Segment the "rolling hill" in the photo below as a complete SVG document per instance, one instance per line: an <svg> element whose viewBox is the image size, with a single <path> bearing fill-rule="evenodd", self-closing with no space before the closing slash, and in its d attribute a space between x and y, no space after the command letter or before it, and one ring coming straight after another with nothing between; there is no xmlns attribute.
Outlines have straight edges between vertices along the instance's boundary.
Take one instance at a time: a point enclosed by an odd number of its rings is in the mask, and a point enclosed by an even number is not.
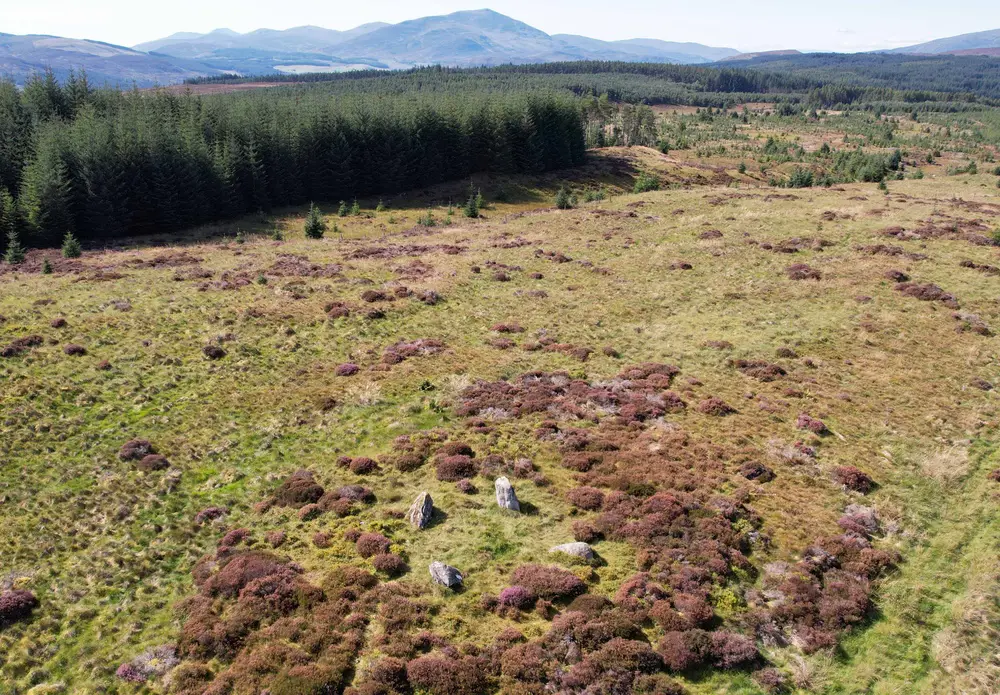
<svg viewBox="0 0 1000 695"><path fill-rule="evenodd" d="M985 55L989 53L977 53L974 49L985 49L1000 48L1000 29L978 32L943 38L912 46L895 49L889 52L896 53L921 54L942 54L949 53L971 55Z"/></svg>
<svg viewBox="0 0 1000 695"><path fill-rule="evenodd" d="M181 82L187 78L220 74L219 70L200 63L179 58L146 53L138 50L101 42L42 35L20 35L0 34L0 76L11 76L20 84L30 75L50 68L59 80L66 78L71 70L85 71L93 84L119 84L127 86L133 83L140 87Z"/></svg>

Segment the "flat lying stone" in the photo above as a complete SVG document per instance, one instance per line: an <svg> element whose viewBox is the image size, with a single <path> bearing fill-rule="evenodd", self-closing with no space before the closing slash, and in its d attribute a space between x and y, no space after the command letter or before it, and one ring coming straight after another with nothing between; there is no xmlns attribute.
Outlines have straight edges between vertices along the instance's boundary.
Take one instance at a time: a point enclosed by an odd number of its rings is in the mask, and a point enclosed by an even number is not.
<svg viewBox="0 0 1000 695"><path fill-rule="evenodd" d="M499 477L495 483L495 490L497 503L500 508L518 512L520 511L520 506L514 490L510 482L507 477Z"/></svg>
<svg viewBox="0 0 1000 695"><path fill-rule="evenodd" d="M407 516L409 523L414 527L418 529L423 529L430 523L433 513L433 501L429 493L425 491L418 496L409 509Z"/></svg>
<svg viewBox="0 0 1000 695"><path fill-rule="evenodd" d="M592 560L595 555L592 548L586 543L582 542L574 542L552 547L549 553L562 553L587 560Z"/></svg>
<svg viewBox="0 0 1000 695"><path fill-rule="evenodd" d="M435 561L429 567L429 571L433 581L438 584L450 588L461 586L463 582L463 576L460 571L455 568L441 562Z"/></svg>

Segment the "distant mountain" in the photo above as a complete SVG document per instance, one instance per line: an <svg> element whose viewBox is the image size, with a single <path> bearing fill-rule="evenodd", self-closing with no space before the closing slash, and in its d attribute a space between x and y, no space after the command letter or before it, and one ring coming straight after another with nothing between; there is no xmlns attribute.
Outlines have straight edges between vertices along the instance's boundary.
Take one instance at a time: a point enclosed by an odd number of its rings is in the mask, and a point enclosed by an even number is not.
<svg viewBox="0 0 1000 695"><path fill-rule="evenodd" d="M919 54L941 54L948 53L970 55L978 55L982 54L971 52L977 49L987 49L1000 48L1000 29L966 34L957 36L939 39L925 43L896 49L887 52L896 53Z"/></svg>
<svg viewBox="0 0 1000 695"><path fill-rule="evenodd" d="M177 35L135 46L137 50L148 51L202 62L217 69L242 73L332 71L361 67L402 68L432 64L465 66L573 60L611 60L689 63L707 63L739 52L733 49L717 48L691 43L672 43L649 38L610 42L570 35L549 35L524 23L490 10L475 10L412 20L393 25L374 23L343 32L313 27L302 27L281 31L263 29L238 36L224 29L201 35Z"/></svg>
<svg viewBox="0 0 1000 695"><path fill-rule="evenodd" d="M42 35L20 35L0 34L0 76L12 76L17 83L22 83L29 75L51 69L59 80L65 79L71 70L85 71L91 84L115 84L144 87L177 83L189 78L219 74L219 70L194 62L166 56L152 55L132 49L107 43Z"/></svg>
<svg viewBox="0 0 1000 695"><path fill-rule="evenodd" d="M734 49L648 39L606 41L571 35L551 35L492 10L476 10L411 20L397 24L369 23L344 32L308 25L285 30L260 29L244 34L223 28L206 33L183 32L128 48L93 41L44 36L16 36L0 34L0 75L11 75L21 84L29 74L51 68L60 79L72 69L86 70L93 83L137 84L142 87L177 83L192 77L230 73L249 74L333 72L355 69L396 69L435 64L458 67L520 63L590 60L661 62L699 64L714 62L739 53Z"/></svg>

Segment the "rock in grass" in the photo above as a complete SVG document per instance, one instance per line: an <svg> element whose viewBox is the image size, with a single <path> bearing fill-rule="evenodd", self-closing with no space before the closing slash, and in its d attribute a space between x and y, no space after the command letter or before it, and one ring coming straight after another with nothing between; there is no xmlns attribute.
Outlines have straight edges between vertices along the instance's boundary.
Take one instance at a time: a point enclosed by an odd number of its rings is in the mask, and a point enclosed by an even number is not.
<svg viewBox="0 0 1000 695"><path fill-rule="evenodd" d="M448 588L453 588L461 586L463 582L463 576L460 571L455 568L438 561L435 561L429 567L429 572L434 582Z"/></svg>
<svg viewBox="0 0 1000 695"><path fill-rule="evenodd" d="M425 491L420 494L413 503L408 511L407 518L410 524L417 529L423 529L430 523L433 513L433 501L430 494Z"/></svg>
<svg viewBox="0 0 1000 695"><path fill-rule="evenodd" d="M507 477L499 477L495 483L495 488L497 504L500 508L518 512L520 511L520 506L514 490L510 482Z"/></svg>
<svg viewBox="0 0 1000 695"><path fill-rule="evenodd" d="M574 542L552 547L549 552L552 553L562 553L589 561L594 558L594 552L589 544L582 542Z"/></svg>

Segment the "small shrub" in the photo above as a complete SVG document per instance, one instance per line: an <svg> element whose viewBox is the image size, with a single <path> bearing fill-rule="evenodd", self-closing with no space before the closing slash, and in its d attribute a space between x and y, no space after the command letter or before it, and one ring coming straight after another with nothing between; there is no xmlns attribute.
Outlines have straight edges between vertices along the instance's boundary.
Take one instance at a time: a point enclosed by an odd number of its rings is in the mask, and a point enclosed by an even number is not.
<svg viewBox="0 0 1000 695"><path fill-rule="evenodd" d="M790 280L803 280L812 279L819 280L823 277L819 271L804 263L799 263L788 266L785 270Z"/></svg>
<svg viewBox="0 0 1000 695"><path fill-rule="evenodd" d="M380 553L375 556L372 561L375 569L386 574L391 577L394 577L404 573L407 570L405 561L399 556L391 553Z"/></svg>
<svg viewBox="0 0 1000 695"><path fill-rule="evenodd" d="M815 177L812 171L798 166L793 172L788 180L787 186L790 188L812 188L815 184Z"/></svg>
<svg viewBox="0 0 1000 695"><path fill-rule="evenodd" d="M345 364L338 365L335 370L335 375L339 377L346 377L356 375L360 370L357 364L350 363L343 363Z"/></svg>
<svg viewBox="0 0 1000 695"><path fill-rule="evenodd" d="M378 470L378 463L372 459L364 457L357 457L352 460L349 467L352 473L359 475L366 475Z"/></svg>
<svg viewBox="0 0 1000 695"><path fill-rule="evenodd" d="M39 601L32 592L24 590L8 590L0 592L0 627L29 617L34 609L39 606Z"/></svg>
<svg viewBox="0 0 1000 695"><path fill-rule="evenodd" d="M385 292L376 290L366 290L361 295L362 302L373 303L387 301L389 300L389 296Z"/></svg>
<svg viewBox="0 0 1000 695"><path fill-rule="evenodd" d="M376 555L388 553L390 545L389 539L379 533L371 532L363 533L357 538L356 545L357 552L364 558L370 558Z"/></svg>
<svg viewBox="0 0 1000 695"><path fill-rule="evenodd" d="M505 607L511 607L520 610L530 610L534 605L537 598L535 594L528 588L520 585L516 585L503 589L498 598L499 605Z"/></svg>
<svg viewBox="0 0 1000 695"><path fill-rule="evenodd" d="M599 489L587 486L571 489L567 494L567 499L578 508L590 511L594 511L598 510L602 507L604 500L604 493Z"/></svg>
<svg viewBox="0 0 1000 695"><path fill-rule="evenodd" d="M123 461L133 461L140 460L146 456L155 453L155 449L150 441L145 439L134 439L125 443L120 449L118 453L119 459Z"/></svg>
<svg viewBox="0 0 1000 695"><path fill-rule="evenodd" d="M306 220L304 230L306 237L312 239L322 239L327 229L327 225L323 218L322 213L312 202Z"/></svg>
<svg viewBox="0 0 1000 695"><path fill-rule="evenodd" d="M487 672L485 661L479 658L468 656L457 658L450 658L439 656L422 656L407 663L407 677L412 687L429 695L480 695L489 690L486 680Z"/></svg>
<svg viewBox="0 0 1000 695"><path fill-rule="evenodd" d="M214 506L200 510L195 517L195 523L201 525L221 518L228 513L228 509L224 507Z"/></svg>
<svg viewBox="0 0 1000 695"><path fill-rule="evenodd" d="M533 564L526 564L516 569L512 575L512 580L515 585L522 585L540 597L554 600L571 598L586 592L586 586L582 580L572 573L559 567Z"/></svg>
<svg viewBox="0 0 1000 695"><path fill-rule="evenodd" d="M740 469L740 474L748 480L764 483L772 481L775 477L773 470L758 462L746 462Z"/></svg>
<svg viewBox="0 0 1000 695"><path fill-rule="evenodd" d="M717 417L723 417L737 412L737 410L718 397L709 397L698 404L698 409L701 413Z"/></svg>
<svg viewBox="0 0 1000 695"><path fill-rule="evenodd" d="M658 650L667 668L671 671L681 673L705 664L711 657L712 641L709 633L699 629L694 630L666 632L658 646Z"/></svg>
<svg viewBox="0 0 1000 695"><path fill-rule="evenodd" d="M634 183L633 192L637 194L659 190L660 186L660 182L658 178L648 173L641 173L636 179Z"/></svg>
<svg viewBox="0 0 1000 695"><path fill-rule="evenodd" d="M460 493L471 495L475 494L479 491L472 480L465 478L458 481L456 487Z"/></svg>
<svg viewBox="0 0 1000 695"><path fill-rule="evenodd" d="M715 663L719 668L726 669L744 668L751 665L760 660L760 653L752 640L741 635L720 631L711 632L712 654Z"/></svg>
<svg viewBox="0 0 1000 695"><path fill-rule="evenodd" d="M572 201L570 193L565 187L561 187L557 193L555 201L556 208L562 210L572 209Z"/></svg>
<svg viewBox="0 0 1000 695"><path fill-rule="evenodd" d="M78 258L82 256L82 248L79 242L70 230L68 231L65 236L62 243L61 252L64 258Z"/></svg>
<svg viewBox="0 0 1000 695"><path fill-rule="evenodd" d="M830 433L824 422L818 419L812 417L807 414L803 413L798 416L796 423L796 427L802 430L806 430L815 434L820 435Z"/></svg>
<svg viewBox="0 0 1000 695"><path fill-rule="evenodd" d="M146 472L165 470L170 466L169 462L165 456L158 454L148 454L141 459L136 467L141 471Z"/></svg>
<svg viewBox="0 0 1000 695"><path fill-rule="evenodd" d="M324 494L324 488L316 482L313 474L306 470L299 470L287 478L279 487L274 496L274 503L279 506L300 508L308 504L317 503Z"/></svg>
<svg viewBox="0 0 1000 695"><path fill-rule="evenodd" d="M453 441L444 443L437 451L437 456L443 457L459 455L466 456L470 458L475 458L475 451L467 444L463 442L458 442Z"/></svg>
<svg viewBox="0 0 1000 695"><path fill-rule="evenodd" d="M446 482L457 482L463 479L475 477L477 473L477 466L469 456L465 455L455 455L453 456L447 456L439 460L436 465L437 479Z"/></svg>
<svg viewBox="0 0 1000 695"><path fill-rule="evenodd" d="M146 682L147 676L142 670L130 663L122 663L117 669L115 674L118 679L128 683L142 683Z"/></svg>
<svg viewBox="0 0 1000 695"><path fill-rule="evenodd" d="M210 360L217 360L226 357L227 353L223 348L215 345L209 345L204 347L202 351L206 358Z"/></svg>
<svg viewBox="0 0 1000 695"><path fill-rule="evenodd" d="M876 485L875 481L865 472L853 466L839 466L834 469L833 473L834 481L850 490L864 494L868 494L875 489Z"/></svg>
<svg viewBox="0 0 1000 695"><path fill-rule="evenodd" d="M592 543L600 539L602 535L592 523L584 521L577 521L572 524L573 539L579 542Z"/></svg>
<svg viewBox="0 0 1000 695"><path fill-rule="evenodd" d="M83 346L75 344L68 344L63 348L64 354L71 356L84 356L87 354L87 350Z"/></svg>
<svg viewBox="0 0 1000 695"><path fill-rule="evenodd" d="M4 261L10 265L21 265L25 260L26 256L26 252L24 248L21 244L17 232L11 229L7 236L7 247L4 256Z"/></svg>

